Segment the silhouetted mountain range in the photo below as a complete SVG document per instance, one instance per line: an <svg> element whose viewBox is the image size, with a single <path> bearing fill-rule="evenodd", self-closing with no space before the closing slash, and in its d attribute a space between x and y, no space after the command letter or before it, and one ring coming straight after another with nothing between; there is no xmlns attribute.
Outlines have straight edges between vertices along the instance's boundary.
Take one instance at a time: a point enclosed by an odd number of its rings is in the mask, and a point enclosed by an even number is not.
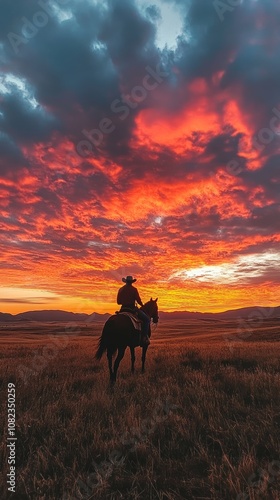
<svg viewBox="0 0 280 500"><path fill-rule="evenodd" d="M82 322L105 321L111 315L105 314L94 313L90 314L82 313L74 313L65 311L57 310L43 310L41 311L29 311L21 313L14 315L6 313L0 313L0 322L28 321L51 322Z"/></svg>
<svg viewBox="0 0 280 500"><path fill-rule="evenodd" d="M276 307L249 307L217 313L207 313L183 311L167 312L159 312L160 320L180 320L193 319L211 321L236 319L245 319L250 320L278 318L280 319L280 306ZM14 315L7 313L0 313L0 322L30 321L49 322L85 322L106 321L110 315L109 313L101 314L93 312L92 314L76 313L58 310L44 310L42 311L29 311Z"/></svg>
<svg viewBox="0 0 280 500"><path fill-rule="evenodd" d="M265 307L256 306L252 307L241 308L234 310L228 310L223 312L217 313L209 313L193 312L185 311L165 312L159 313L160 319L175 319L179 320L188 319L213 320L213 321L220 320L241 319L256 320L257 318L261 319L280 318L280 306L274 307Z"/></svg>

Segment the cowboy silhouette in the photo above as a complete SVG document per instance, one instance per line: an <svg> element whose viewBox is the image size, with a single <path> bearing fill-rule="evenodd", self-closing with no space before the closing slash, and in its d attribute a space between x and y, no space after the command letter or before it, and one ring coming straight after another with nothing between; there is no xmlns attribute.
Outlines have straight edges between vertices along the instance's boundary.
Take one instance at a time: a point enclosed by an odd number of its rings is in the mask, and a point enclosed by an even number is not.
<svg viewBox="0 0 280 500"><path fill-rule="evenodd" d="M117 304L121 305L121 311L127 310L131 310L132 312L137 313L137 315L142 322L142 340L141 344L149 344L150 342L149 337L150 319L143 310L137 308L136 303L143 307L143 303L141 299L138 291L136 287L132 286L133 283L138 281L131 276L127 276L126 278L122 278L122 281L126 284L119 289L117 297Z"/></svg>

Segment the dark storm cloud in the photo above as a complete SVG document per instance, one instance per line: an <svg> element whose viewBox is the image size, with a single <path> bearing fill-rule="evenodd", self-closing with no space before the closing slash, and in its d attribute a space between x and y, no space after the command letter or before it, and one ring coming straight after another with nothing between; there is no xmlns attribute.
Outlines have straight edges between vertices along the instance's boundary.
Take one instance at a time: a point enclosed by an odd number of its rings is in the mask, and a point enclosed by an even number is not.
<svg viewBox="0 0 280 500"><path fill-rule="evenodd" d="M132 0L123 0L122 2L110 1L108 16L100 32L100 38L106 45L111 59L117 67L125 85L126 80L130 85L134 85L138 84L147 63L150 63L158 59L154 43L156 31L152 22L141 15Z"/></svg>
<svg viewBox="0 0 280 500"><path fill-rule="evenodd" d="M252 171L247 170L240 174L240 178L243 179L244 183L249 189L253 187L258 187L258 186L263 188L266 196L269 200L274 200L279 202L280 198L280 174L279 170L280 160L280 154L271 157L266 160L263 165L259 169Z"/></svg>
<svg viewBox="0 0 280 500"><path fill-rule="evenodd" d="M134 127L134 120L137 110L129 109L129 117L122 122L112 110L112 103L121 97L122 93L128 94L135 85L139 85L146 74L145 66L150 65L155 66L160 60L159 53L154 45L155 29L153 22L140 14L133 1L127 0L121 2L114 0L104 3L94 4L89 1L47 2L40 0L49 7L45 12L48 23L37 31L28 35L28 28L24 28L23 18L34 24L34 16L42 9L37 1L30 1L27 5L19 0L12 3L4 0L2 8L4 22L0 26L1 37L4 45L5 71L25 79L33 89L34 97L47 111L42 123L42 112L27 113L15 92L11 92L10 98L6 97L8 107L10 99L15 102L7 117L5 127L15 125L14 135L20 133L28 138L34 132L34 140L43 139L44 133L54 131L64 132L74 143L84 138L82 131L95 129L104 117L116 118L118 125L114 134L107 138L107 148L112 155L127 153L129 140ZM8 36L11 32L25 40L15 48ZM67 12L70 18L60 21L58 7L62 12ZM52 113L56 119L51 119L48 113ZM21 126L26 119L25 127ZM49 11L54 14L48 16Z"/></svg>
<svg viewBox="0 0 280 500"><path fill-rule="evenodd" d="M178 2L182 7L185 12L185 25L184 36L180 39L177 53L179 66L187 77L202 76L208 78L216 71L224 68L228 61L228 57L231 50L237 46L238 34L236 29L238 22L238 15L236 11L226 17L222 24L218 17L211 1L197 0L190 2Z"/></svg>
<svg viewBox="0 0 280 500"><path fill-rule="evenodd" d="M61 11L66 10L73 14L70 19L60 22L58 11L55 16L49 17L47 25L43 27L33 36L24 38L26 43L22 43L18 48L18 55L14 51L8 38L9 29L22 37L22 16L32 22L34 14L41 9L36 1L26 4L22 2L14 2L12 7L10 2L5 2L2 8L3 16L6 20L5 24L1 26L2 39L4 44L6 62L6 71L26 80L33 89L35 99L43 106L53 110L58 120L53 123L52 130L60 130L60 121L64 126L64 131L69 129L67 117L71 108L72 114L77 114L77 106L87 110L94 105L96 117L108 107L118 89L118 83L114 69L105 47L99 45L97 36L101 20L103 10L102 6L96 7L90 2L68 2L65 7L61 6ZM14 113L15 120L17 111L19 115L19 128L21 123L21 108ZM74 121L72 117L72 134L75 134ZM45 2L56 7L59 2ZM13 91L11 96L14 101L17 97ZM47 123L47 112L45 120Z"/></svg>
<svg viewBox="0 0 280 500"><path fill-rule="evenodd" d="M215 160L216 165L224 165L228 163L232 158L238 156L238 147L239 139L238 135L236 136L232 136L229 134L221 134L209 139L208 143L205 148L205 154L212 156Z"/></svg>
<svg viewBox="0 0 280 500"><path fill-rule="evenodd" d="M31 1L27 4L20 1L10 2L6 0L2 4L2 22L0 26L7 61L6 70L26 79L34 89L34 95L38 102L52 110L58 120L51 122L46 113L44 126L40 115L37 131L38 137L48 130L65 130L74 142L84 128L89 130L95 127L104 116L112 117L111 103L120 96L120 85L123 92L128 92L144 78L146 65L154 66L164 58L155 47L155 26L150 18L158 14L150 6L148 19L140 13L132 0L118 1L96 4L86 1L51 2L63 12L71 13L72 17L60 22L58 11L53 11L56 15L48 16L48 23L38 30L37 34L20 47L19 54L15 54L7 37L10 31L20 34L22 17L31 20L41 8L37 1ZM277 102L280 67L277 46L266 46L268 27L272 23L276 34L277 19L279 7L276 1L260 2L245 2L226 14L222 23L211 1L197 0L191 2L180 2L185 16L185 36L180 41L175 55L168 54L165 58L171 64L173 60L187 81L204 76L211 88L211 78L216 71L224 71L223 88L234 87L237 82L242 88L240 99L244 101L245 108L251 107L260 124L265 123L264 116ZM127 119L122 122L118 119L116 130L107 139L108 150L112 154L128 152L128 143L134 128L134 118L147 103L143 102L136 109L132 109ZM188 102L188 93L175 95L173 82L167 102L170 109L177 109L178 99ZM15 103L10 124L15 123L18 115L18 129L21 129L22 119L25 115L21 105ZM30 116L24 131L26 135L34 133L35 117ZM70 111L75 114L76 122L68 120ZM258 28L256 36L256 23L263 20L263 26ZM12 97L15 101L18 97L13 93ZM266 107L262 114L260 107Z"/></svg>
<svg viewBox="0 0 280 500"><path fill-rule="evenodd" d="M1 129L10 137L12 137L14 141L25 144L43 141L50 137L50 135L53 129L59 127L57 120L55 119L38 106L34 108L22 94L22 92L15 86L10 86L10 93L4 95L1 104L1 110L3 114L0 120Z"/></svg>
<svg viewBox="0 0 280 500"><path fill-rule="evenodd" d="M224 15L222 23L214 9L212 1L197 0L192 2L187 18L188 32L190 36L190 44L182 48L183 55L179 61L187 76L203 76L210 82L215 71L223 70L224 74L221 83L221 88L231 88L239 99L243 109L251 113L253 119L260 126L264 126L271 114L271 109L280 101L279 90L280 69L279 50L280 38L279 34L280 14L280 8L278 0L258 1L245 1Z"/></svg>
<svg viewBox="0 0 280 500"><path fill-rule="evenodd" d="M71 180L68 182L63 194L74 204L82 202L90 202L95 201L98 205L101 210L102 208L102 200L107 198L114 187L113 184L104 173L96 171L86 177L82 175L78 174Z"/></svg>
<svg viewBox="0 0 280 500"><path fill-rule="evenodd" d="M280 8L278 0L269 0L260 2L244 2L241 9L238 19L243 35L243 43L239 45L239 48L233 61L229 64L222 81L223 86L229 86L242 83L242 102L247 108L252 110L256 106L257 110L263 107L263 111L270 113L272 107L279 102L279 88L278 84L280 76L279 46L280 40L279 32L280 14Z"/></svg>
<svg viewBox="0 0 280 500"><path fill-rule="evenodd" d="M10 171L13 171L14 169L21 168L25 162L26 165L27 161L19 148L15 142L6 134L0 133L0 176L6 174Z"/></svg>
<svg viewBox="0 0 280 500"><path fill-rule="evenodd" d="M137 78L137 74L131 71L134 67L142 76L142 69L146 62L150 61L150 55L143 56L150 42L153 51L152 42L154 31L153 24L142 18L131 1L110 1L107 6L102 4L96 5L89 1L83 1L79 2L69 1L64 9L71 13L72 17L59 23L58 15L49 19L49 23L24 45L17 58L13 52L6 37L3 38L7 52L21 76L25 76L35 87L38 101L58 108L69 103L82 105L87 111L90 106L95 106L95 111L105 110L109 112L112 99L119 94L119 78L133 82L133 78ZM19 18L24 12L26 17L32 18L31 14L38 11L38 2L30 2L28 12L24 11L22 4L19 12L7 3L6 8L9 12L9 19L13 18L10 11L17 11ZM142 66L138 67L142 59ZM5 27L6 32L9 20Z"/></svg>
<svg viewBox="0 0 280 500"><path fill-rule="evenodd" d="M252 215L251 226L257 230L261 230L262 234L266 234L265 233L273 235L276 229L280 234L280 203L270 204L264 207L257 207L252 211Z"/></svg>

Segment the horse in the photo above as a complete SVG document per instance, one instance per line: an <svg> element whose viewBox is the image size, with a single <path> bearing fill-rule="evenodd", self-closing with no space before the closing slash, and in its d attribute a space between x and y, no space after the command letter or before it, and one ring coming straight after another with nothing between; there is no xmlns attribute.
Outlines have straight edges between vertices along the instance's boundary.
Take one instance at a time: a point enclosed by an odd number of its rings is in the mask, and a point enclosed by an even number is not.
<svg viewBox="0 0 280 500"><path fill-rule="evenodd" d="M117 373L120 362L124 356L126 348L129 347L131 354L131 372L134 373L135 353L135 347L139 347L139 337L135 342L135 330L131 320L128 316L118 313L109 318L106 322L99 340L98 347L95 356L97 360L101 359L103 354L107 349L107 354L110 376L110 382L112 383L116 382ZM152 299L139 308L149 316L150 320L153 319L153 323L158 323L158 310L157 299ZM144 344L142 347L142 366L141 370L143 374L145 370L146 353L148 348L148 344ZM112 365L112 359L117 350L118 353L114 363L114 368ZM149 328L149 338L151 335L151 328Z"/></svg>

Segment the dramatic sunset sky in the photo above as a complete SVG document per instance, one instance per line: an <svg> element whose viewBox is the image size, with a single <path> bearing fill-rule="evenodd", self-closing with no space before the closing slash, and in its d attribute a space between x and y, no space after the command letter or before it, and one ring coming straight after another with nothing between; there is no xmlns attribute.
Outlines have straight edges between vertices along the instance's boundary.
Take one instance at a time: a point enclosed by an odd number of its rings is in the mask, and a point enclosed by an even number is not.
<svg viewBox="0 0 280 500"><path fill-rule="evenodd" d="M62 309L77 312L115 312L116 294L123 276L134 274L143 301L158 297L160 310L219 311L252 305L280 305L280 176L280 0L215 1L211 0L1 0L0 33L0 186L1 268L0 311L13 313L38 309Z"/></svg>

